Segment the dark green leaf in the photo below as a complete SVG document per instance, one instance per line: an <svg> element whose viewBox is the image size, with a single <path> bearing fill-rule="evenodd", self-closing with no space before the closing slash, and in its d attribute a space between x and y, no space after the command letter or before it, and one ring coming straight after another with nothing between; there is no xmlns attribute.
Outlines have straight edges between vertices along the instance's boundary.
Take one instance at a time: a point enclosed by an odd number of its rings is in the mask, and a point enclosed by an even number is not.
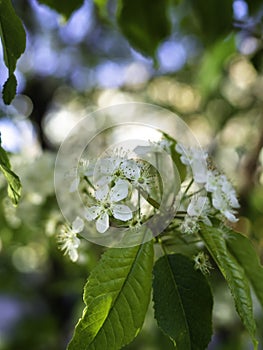
<svg viewBox="0 0 263 350"><path fill-rule="evenodd" d="M231 253L236 259L243 268L245 272L247 277L250 281L257 296L263 308L263 267L260 263L259 258L252 244L249 239L245 236L239 233L235 232L229 229L226 234L227 247Z"/></svg>
<svg viewBox="0 0 263 350"><path fill-rule="evenodd" d="M153 295L155 314L159 327L173 340L176 345L178 350L185 350L206 349L212 334L212 309L213 301L211 291L206 279L201 272L194 269L193 262L184 256L179 254L167 255L160 258L156 263L154 267Z"/></svg>
<svg viewBox="0 0 263 350"><path fill-rule="evenodd" d="M206 246L227 282L234 299L237 311L240 316L243 323L250 335L254 345L254 349L257 349L257 341L255 337L255 333L256 327L253 315L253 309L249 285L248 281L243 269L232 255L228 252L224 236L224 231L221 229L203 225L200 234Z"/></svg>
<svg viewBox="0 0 263 350"><path fill-rule="evenodd" d="M2 43L4 56L4 60L5 64L9 71L9 76L8 80L5 84L3 94L3 98L5 103L9 104L15 96L16 90L16 80L13 74L16 68L17 61L25 49L26 41L26 36L24 28L21 21L15 12L10 0L0 0L0 35Z"/></svg>
<svg viewBox="0 0 263 350"><path fill-rule="evenodd" d="M100 262L92 272L84 289L84 301L86 305L82 317L77 324L73 338L68 347L69 350L116 350L133 340L138 333L143 323L148 306L150 297L152 275L153 257L153 243L151 241L144 244L130 248L110 249L104 254Z"/></svg>
<svg viewBox="0 0 263 350"><path fill-rule="evenodd" d="M133 47L146 55L154 57L156 49L162 40L169 36L171 29L170 21L168 17L168 10L169 0L156 0L152 1L148 0L119 0L118 19L118 23L121 30Z"/></svg>
<svg viewBox="0 0 263 350"><path fill-rule="evenodd" d="M83 5L84 0L69 0L65 1L57 0L38 0L39 3L44 4L48 6L56 11L67 19L71 16L71 14ZM89 20L87 17L87 21Z"/></svg>
<svg viewBox="0 0 263 350"><path fill-rule="evenodd" d="M5 104L10 104L12 101L16 93L17 82L16 78L14 74L11 74L8 79L5 83L3 89L3 99Z"/></svg>
<svg viewBox="0 0 263 350"><path fill-rule="evenodd" d="M19 177L11 170L11 166L6 152L1 146L1 138L0 141L0 170L4 175L8 183L8 194L12 201L14 205L17 205L19 200L21 196L21 183Z"/></svg>
<svg viewBox="0 0 263 350"><path fill-rule="evenodd" d="M209 45L214 44L217 40L222 38L227 35L232 31L233 25L233 16L232 1L228 0L215 0L211 1L203 0L190 0L194 11L194 15L195 19L198 23L199 28L201 37L204 43Z"/></svg>
<svg viewBox="0 0 263 350"><path fill-rule="evenodd" d="M248 5L249 10L249 14L251 15L255 14L258 10L262 8L262 1L260 0L246 0L246 2Z"/></svg>

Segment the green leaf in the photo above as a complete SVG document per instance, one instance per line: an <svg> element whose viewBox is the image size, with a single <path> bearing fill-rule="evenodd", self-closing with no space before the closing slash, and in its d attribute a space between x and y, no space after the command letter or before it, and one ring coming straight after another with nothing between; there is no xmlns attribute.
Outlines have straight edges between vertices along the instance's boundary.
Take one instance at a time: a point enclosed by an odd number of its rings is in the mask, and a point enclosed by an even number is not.
<svg viewBox="0 0 263 350"><path fill-rule="evenodd" d="M183 350L206 349L212 334L212 309L213 301L211 291L206 279L202 273L194 269L193 262L183 255L177 254L172 255L166 255L160 258L156 263L154 267L153 295L155 314L159 327L173 340L176 345L178 350Z"/></svg>
<svg viewBox="0 0 263 350"><path fill-rule="evenodd" d="M118 23L121 30L133 47L148 56L154 57L156 49L162 40L169 36L171 29L171 25L168 16L168 12L169 0L156 0L152 1L148 0L119 0L118 16Z"/></svg>
<svg viewBox="0 0 263 350"><path fill-rule="evenodd" d="M82 6L84 2L84 0L69 0L65 1L57 0L38 0L39 3L46 5L56 11L67 19L72 15L72 13Z"/></svg>
<svg viewBox="0 0 263 350"><path fill-rule="evenodd" d="M16 78L14 74L11 74L8 79L5 83L3 89L3 99L5 104L10 104L12 101L16 93L17 82Z"/></svg>
<svg viewBox="0 0 263 350"><path fill-rule="evenodd" d="M256 326L253 314L253 309L250 290L248 281L243 269L227 249L226 243L224 237L224 232L222 229L201 225L201 230L200 235L213 258L227 282L235 302L236 309L243 323L250 335L254 345L254 349L257 349L258 342L255 337Z"/></svg>
<svg viewBox="0 0 263 350"><path fill-rule="evenodd" d="M216 41L213 46L211 46L209 50L206 50L202 60L200 68L197 73L196 80L199 86L201 91L204 95L208 95L215 90L218 86L222 77L224 70L224 66L231 55L236 51L234 35L232 35L227 38L228 39Z"/></svg>
<svg viewBox="0 0 263 350"><path fill-rule="evenodd" d="M141 329L149 303L151 287L153 259L153 242L151 241L144 244L129 248L109 249L103 256L100 262L92 272L84 289L84 301L86 305L82 317L79 321L75 329L74 335L68 347L69 350L116 350L131 342Z"/></svg>
<svg viewBox="0 0 263 350"><path fill-rule="evenodd" d="M226 238L227 246L232 255L235 257L238 262L243 268L245 272L247 277L250 281L257 296L263 308L263 267L260 263L259 258L250 240L245 236L240 233L233 231L229 229L226 234Z"/></svg>
<svg viewBox="0 0 263 350"><path fill-rule="evenodd" d="M0 0L0 35L2 43L4 56L4 60L5 64L8 69L9 73L9 77L4 87L3 94L3 99L6 104L10 104L15 95L16 91L16 80L14 74L13 74L16 68L17 61L25 49L26 43L26 34L23 26L21 21L15 12L10 0Z"/></svg>
<svg viewBox="0 0 263 350"><path fill-rule="evenodd" d="M246 0L247 5L248 3L249 10L249 14L251 15L255 15L262 7L262 1L260 0Z"/></svg>
<svg viewBox="0 0 263 350"><path fill-rule="evenodd" d="M21 183L19 177L11 170L11 166L6 151L2 148L1 143L1 137L0 139L0 169L5 177L8 183L8 195L11 199L14 205L17 205L19 200L21 196Z"/></svg>
<svg viewBox="0 0 263 350"><path fill-rule="evenodd" d="M94 4L96 5L99 10L99 15L100 13L101 17L107 17L107 6L108 0L94 0Z"/></svg>
<svg viewBox="0 0 263 350"><path fill-rule="evenodd" d="M182 163L180 157L182 156L178 153L177 153L175 148L177 143L171 136L162 131L161 131L165 139L169 141L171 143L170 148L171 155L175 168L178 172L179 173L181 182L182 182L185 180L187 173L187 169L185 165L185 164Z"/></svg>
<svg viewBox="0 0 263 350"><path fill-rule="evenodd" d="M204 43L208 45L214 44L214 42L229 34L233 28L233 16L232 1L226 0L215 0L211 1L203 0L190 0L194 11L194 15L195 19L198 23L200 34Z"/></svg>

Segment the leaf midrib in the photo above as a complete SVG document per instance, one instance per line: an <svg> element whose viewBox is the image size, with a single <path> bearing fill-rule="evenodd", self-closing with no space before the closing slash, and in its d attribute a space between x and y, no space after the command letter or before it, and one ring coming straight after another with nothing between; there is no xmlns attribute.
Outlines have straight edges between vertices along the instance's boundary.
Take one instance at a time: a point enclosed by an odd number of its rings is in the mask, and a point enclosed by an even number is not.
<svg viewBox="0 0 263 350"><path fill-rule="evenodd" d="M125 279L121 288L113 303L107 316L102 324L100 328L96 334L93 339L88 345L90 347L94 342L99 335L103 329L105 323L106 323L110 316L112 311L114 308L118 300L120 295L121 295L123 290L128 282L129 278L133 271L135 267L137 261L144 245L145 244L140 244L139 247L139 249L137 250L135 258L129 271L126 278Z"/></svg>
<svg viewBox="0 0 263 350"><path fill-rule="evenodd" d="M178 296L179 296L179 301L184 318L185 322L185 325L188 332L188 338L190 341L190 333L189 326L188 324L186 315L184 309L182 299L177 286L176 282L170 262L167 254L165 254L165 258L167 262L171 276L172 276L172 280ZM190 346L191 349L191 340L189 344Z"/></svg>

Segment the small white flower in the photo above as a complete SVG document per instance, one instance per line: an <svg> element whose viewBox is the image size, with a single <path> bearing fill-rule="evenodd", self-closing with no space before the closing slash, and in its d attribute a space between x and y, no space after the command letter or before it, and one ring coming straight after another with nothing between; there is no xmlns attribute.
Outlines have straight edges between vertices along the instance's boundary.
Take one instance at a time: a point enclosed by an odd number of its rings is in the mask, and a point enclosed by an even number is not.
<svg viewBox="0 0 263 350"><path fill-rule="evenodd" d="M150 194L153 189L155 189L159 188L159 181L157 173L154 167L149 164L149 163L142 161L136 161L132 160L131 163L126 165L126 169L124 171L126 178L130 180L133 185L138 188L142 188L143 190L149 194Z"/></svg>
<svg viewBox="0 0 263 350"><path fill-rule="evenodd" d="M189 204L187 210L187 214L191 217L195 217L200 220L204 222L204 223L209 226L213 226L209 218L208 217L210 210L210 206L208 200L208 198L204 196L193 196L190 203Z"/></svg>
<svg viewBox="0 0 263 350"><path fill-rule="evenodd" d="M198 217L194 216L193 217L188 215L187 214L184 218L184 220L181 224L180 227L181 232L185 234L195 234L200 228L199 224L198 223Z"/></svg>
<svg viewBox="0 0 263 350"><path fill-rule="evenodd" d="M79 233L83 230L84 226L84 221L80 218L78 217L73 221L71 229L69 226L63 225L61 229L60 233L58 237L58 242L60 245L60 249L65 251L64 255L65 254L68 254L70 258L73 262L76 262L78 258L78 250L77 250L80 244L80 241L78 237L77 238L77 233Z"/></svg>
<svg viewBox="0 0 263 350"><path fill-rule="evenodd" d="M89 221L96 220L96 228L98 232L103 233L110 227L109 218L111 215L116 219L123 221L127 221L132 218L132 214L131 210L128 206L120 204L115 204L129 196L128 195L129 187L128 189L129 184L125 181L120 179L116 181L115 186L109 190L109 186L105 185L99 188L95 193L95 197L99 204L86 209L86 219Z"/></svg>
<svg viewBox="0 0 263 350"><path fill-rule="evenodd" d="M208 197L200 196L193 196L189 205L187 209L187 214L190 216L196 216L198 217L202 215L202 213L206 212L207 207L205 205L208 203L207 198Z"/></svg>
<svg viewBox="0 0 263 350"><path fill-rule="evenodd" d="M216 209L231 222L236 222L239 220L235 216L234 208L238 208L239 206L238 200L234 189L231 184L228 180L226 176L221 174L217 171L208 171L208 175L207 182L205 187L207 191L212 193L212 206Z"/></svg>
<svg viewBox="0 0 263 350"><path fill-rule="evenodd" d="M234 215L235 213L227 199L225 195L222 191L219 190L212 193L212 203L215 209L219 210L221 214L227 218L230 222L237 222L238 220Z"/></svg>
<svg viewBox="0 0 263 350"><path fill-rule="evenodd" d="M182 154L180 158L182 163L189 167L192 171L193 177L195 182L201 184L206 183L207 179L207 175L206 160L208 156L208 154L200 149L192 148L194 147L187 148L180 144L176 144L175 150L180 154Z"/></svg>
<svg viewBox="0 0 263 350"><path fill-rule="evenodd" d="M195 263L194 267L196 270L200 270L203 274L208 274L210 273L210 269L212 269L212 267L209 261L209 257L202 251L193 257Z"/></svg>

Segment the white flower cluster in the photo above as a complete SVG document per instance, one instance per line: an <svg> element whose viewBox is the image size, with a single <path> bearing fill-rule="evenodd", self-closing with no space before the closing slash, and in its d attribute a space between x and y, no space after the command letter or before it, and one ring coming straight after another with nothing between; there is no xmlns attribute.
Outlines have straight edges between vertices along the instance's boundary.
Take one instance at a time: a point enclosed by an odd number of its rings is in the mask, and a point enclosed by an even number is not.
<svg viewBox="0 0 263 350"><path fill-rule="evenodd" d="M99 233L104 233L110 228L110 218L126 222L130 221L133 217L133 213L131 208L133 204L128 205L120 203L127 201L131 202L132 194L135 191L143 190L144 192L149 193L153 182L152 177L146 170L148 165L136 159L128 159L124 157L116 156L113 157L103 158L98 161L97 167L95 173L96 173L94 197L96 204L86 209L85 214L85 218L89 221L96 220L96 228Z"/></svg>
<svg viewBox="0 0 263 350"><path fill-rule="evenodd" d="M71 229L68 225L63 225L60 230L60 232L58 236L58 242L61 250L63 250L66 252L63 254L68 254L70 258L73 262L76 262L78 258L78 248L80 244L80 240L77 236L77 234L83 231L84 225L84 221L80 218L78 217L73 221Z"/></svg>
<svg viewBox="0 0 263 350"><path fill-rule="evenodd" d="M212 224L208 218L209 215L215 215L214 209L231 222L235 222L238 220L235 215L235 209L239 208L239 205L236 193L232 185L224 174L220 174L218 170L208 170L204 163L206 164L208 154L199 149L187 148L179 144L176 145L176 150L181 156L180 158L183 164L185 164L191 172L195 183L202 185L204 189L208 192L208 196L205 198L199 189L200 194L192 199L188 207L187 212L188 216L182 226L182 230L190 232L197 228L197 219L193 223L193 218L199 218L207 224ZM191 218L191 225L190 222L189 215Z"/></svg>
<svg viewBox="0 0 263 350"><path fill-rule="evenodd" d="M152 199L152 193L161 192L160 180L156 169L149 163L144 160L129 157L121 150L115 150L114 155L99 159L95 164L81 161L77 172L77 176L70 186L70 193L79 190L80 195L85 194L85 201L86 205L82 219L77 217L71 228L68 226L63 228L59 237L59 241L63 250L68 253L72 261L76 261L78 257L77 251L80 241L77 236L84 228L85 220L95 222L96 230L103 235L111 226L132 228L147 221L150 216L158 210L158 203ZM239 206L236 193L228 179L217 170L210 170L207 166L208 154L200 149L188 148L169 139L165 139L158 142L150 142L148 146L138 146L133 151L139 156L153 153L158 157L159 152L165 152L171 155L174 151L178 153L181 161L186 167L188 171L186 182L180 192L182 197L180 206L181 216L174 218L180 221L179 228L182 233L192 234L198 231L200 221L211 226L213 217L225 218L231 222L236 222L236 210ZM146 211L146 215L141 215L142 200L152 211ZM91 173L94 177L91 183Z"/></svg>

